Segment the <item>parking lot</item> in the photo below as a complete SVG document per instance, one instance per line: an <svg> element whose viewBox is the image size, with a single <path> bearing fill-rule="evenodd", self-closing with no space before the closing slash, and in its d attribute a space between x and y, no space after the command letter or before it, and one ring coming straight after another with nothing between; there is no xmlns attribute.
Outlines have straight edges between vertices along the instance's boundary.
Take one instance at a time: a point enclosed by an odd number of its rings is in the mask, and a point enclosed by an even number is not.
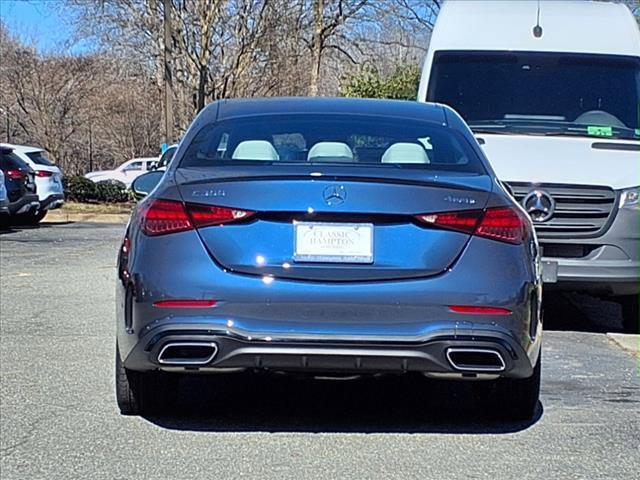
<svg viewBox="0 0 640 480"><path fill-rule="evenodd" d="M549 297L546 307L542 395L537 418L530 424L502 424L473 409L463 385L445 385L417 377L364 379L356 381L316 380L265 375L185 378L181 410L169 418L120 417L113 394L115 256L124 225L44 223L40 228L8 231L0 235L1 385L1 475L2 479L105 478L276 478L280 479L335 478L636 478L640 463L640 380L637 360L605 334L620 329L617 306L584 296Z"/></svg>

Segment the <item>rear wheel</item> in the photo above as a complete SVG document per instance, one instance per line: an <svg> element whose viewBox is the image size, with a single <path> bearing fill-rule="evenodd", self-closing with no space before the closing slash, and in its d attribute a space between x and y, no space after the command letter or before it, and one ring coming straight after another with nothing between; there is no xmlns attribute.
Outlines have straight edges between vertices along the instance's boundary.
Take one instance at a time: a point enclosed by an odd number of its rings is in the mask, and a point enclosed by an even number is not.
<svg viewBox="0 0 640 480"><path fill-rule="evenodd" d="M626 333L640 333L640 311L639 306L640 300L640 296L636 295L630 295L626 296L620 297L617 300L620 304L622 308L622 318L623 328Z"/></svg>
<svg viewBox="0 0 640 480"><path fill-rule="evenodd" d="M36 225L47 215L47 210L43 210L36 213L30 213L20 214L15 216L15 224L20 225Z"/></svg>
<svg viewBox="0 0 640 480"><path fill-rule="evenodd" d="M541 375L541 359L542 355L540 352L532 376L523 379L503 378L489 382L478 382L474 384L476 397L476 402L493 415L503 419L524 421L532 419L536 411L539 398Z"/></svg>
<svg viewBox="0 0 640 480"><path fill-rule="evenodd" d="M168 412L173 405L176 397L178 379L177 375L167 374L160 372L139 372L125 368L120 357L119 349L116 344L115 374L116 392L117 403L122 415L144 415L164 413Z"/></svg>

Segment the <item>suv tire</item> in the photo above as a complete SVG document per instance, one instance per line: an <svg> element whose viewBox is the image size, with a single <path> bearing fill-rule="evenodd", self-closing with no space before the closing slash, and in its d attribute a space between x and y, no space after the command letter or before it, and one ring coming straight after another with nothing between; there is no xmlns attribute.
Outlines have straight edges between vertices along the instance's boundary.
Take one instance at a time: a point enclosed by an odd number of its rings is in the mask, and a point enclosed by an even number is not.
<svg viewBox="0 0 640 480"><path fill-rule="evenodd" d="M47 210L43 210L36 213L30 213L20 214L15 216L15 224L18 225L34 226L39 224L39 222L47 215Z"/></svg>

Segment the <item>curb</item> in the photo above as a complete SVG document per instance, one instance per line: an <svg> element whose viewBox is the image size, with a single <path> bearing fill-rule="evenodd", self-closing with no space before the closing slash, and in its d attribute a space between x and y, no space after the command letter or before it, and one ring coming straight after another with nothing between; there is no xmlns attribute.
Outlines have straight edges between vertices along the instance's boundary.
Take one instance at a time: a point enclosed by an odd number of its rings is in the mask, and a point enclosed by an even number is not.
<svg viewBox="0 0 640 480"><path fill-rule="evenodd" d="M128 214L105 214L85 213L87 214L79 213L70 213L55 211L50 211L42 222L47 223L65 222L70 223L75 222L98 223L120 223L124 224L128 222L130 215Z"/></svg>
<svg viewBox="0 0 640 480"><path fill-rule="evenodd" d="M606 333L607 337L614 343L619 347L637 357L638 357L640 361L640 335L628 334L610 333Z"/></svg>

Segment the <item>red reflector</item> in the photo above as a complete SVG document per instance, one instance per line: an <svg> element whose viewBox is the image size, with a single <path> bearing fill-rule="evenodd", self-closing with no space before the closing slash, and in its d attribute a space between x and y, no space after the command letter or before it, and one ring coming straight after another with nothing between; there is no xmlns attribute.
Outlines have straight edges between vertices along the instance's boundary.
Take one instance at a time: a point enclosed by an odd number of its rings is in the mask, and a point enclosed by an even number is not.
<svg viewBox="0 0 640 480"><path fill-rule="evenodd" d="M476 235L483 237L515 244L521 243L526 236L528 231L528 222L515 208L507 207L501 207L487 209L479 225L476 230Z"/></svg>
<svg viewBox="0 0 640 480"><path fill-rule="evenodd" d="M500 315L508 315L512 313L509 309L497 307L473 306L467 306L458 305L454 306L449 306L448 308L455 313L470 314Z"/></svg>
<svg viewBox="0 0 640 480"><path fill-rule="evenodd" d="M247 219L256 213L255 212L225 207L187 203L186 207L195 227L204 227L223 224Z"/></svg>
<svg viewBox="0 0 640 480"><path fill-rule="evenodd" d="M140 212L141 218L141 228L146 235L154 236L191 230L193 226L184 208L182 202L170 200L155 199L142 207Z"/></svg>
<svg viewBox="0 0 640 480"><path fill-rule="evenodd" d="M164 300L152 303L154 307L163 308L209 308L215 306L217 302L214 300Z"/></svg>
<svg viewBox="0 0 640 480"><path fill-rule="evenodd" d="M51 177L54 175L53 172L45 171L36 171L35 173L37 177Z"/></svg>
<svg viewBox="0 0 640 480"><path fill-rule="evenodd" d="M19 170L8 170L4 172L5 175L11 179L15 179L14 180L23 178L26 174Z"/></svg>

